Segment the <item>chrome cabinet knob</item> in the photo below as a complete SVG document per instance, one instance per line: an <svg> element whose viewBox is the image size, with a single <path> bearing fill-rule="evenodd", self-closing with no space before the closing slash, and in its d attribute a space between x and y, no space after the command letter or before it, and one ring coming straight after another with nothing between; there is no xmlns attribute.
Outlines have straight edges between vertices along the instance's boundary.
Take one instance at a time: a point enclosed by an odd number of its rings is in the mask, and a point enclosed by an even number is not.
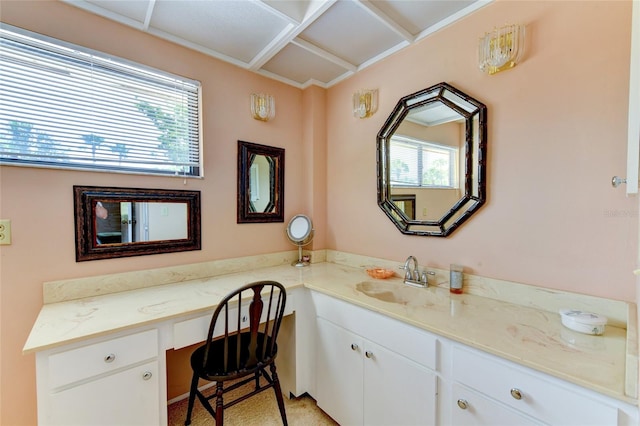
<svg viewBox="0 0 640 426"><path fill-rule="evenodd" d="M104 362L109 363L113 362L115 360L116 356L115 354L111 353L104 357Z"/></svg>
<svg viewBox="0 0 640 426"><path fill-rule="evenodd" d="M458 405L460 409L466 410L468 407L468 402L464 399L458 399L457 401L457 405Z"/></svg>
<svg viewBox="0 0 640 426"><path fill-rule="evenodd" d="M366 351L365 354L366 357L370 359L373 358L374 354L372 352L368 351Z"/></svg>
<svg viewBox="0 0 640 426"><path fill-rule="evenodd" d="M145 371L142 376L143 380L147 380L151 379L152 375L153 374L149 371Z"/></svg>
<svg viewBox="0 0 640 426"><path fill-rule="evenodd" d="M512 388L510 391L512 397L517 400L521 400L522 398L522 393L519 389L515 388Z"/></svg>
<svg viewBox="0 0 640 426"><path fill-rule="evenodd" d="M355 351L356 350L358 349L358 345L354 343L351 344L351 349Z"/></svg>

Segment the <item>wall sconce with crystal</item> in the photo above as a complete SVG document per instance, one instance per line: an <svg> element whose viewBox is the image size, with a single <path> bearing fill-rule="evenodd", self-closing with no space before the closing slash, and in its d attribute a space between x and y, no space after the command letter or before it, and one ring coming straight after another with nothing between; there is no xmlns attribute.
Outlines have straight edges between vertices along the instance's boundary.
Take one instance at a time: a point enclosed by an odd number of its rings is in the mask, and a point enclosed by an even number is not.
<svg viewBox="0 0 640 426"><path fill-rule="evenodd" d="M361 119L370 117L377 111L378 105L378 89L363 89L354 93L353 98L353 110L354 116Z"/></svg>
<svg viewBox="0 0 640 426"><path fill-rule="evenodd" d="M251 112L254 119L267 122L275 117L275 102L273 96L266 94L257 94L253 93L255 94L251 94Z"/></svg>
<svg viewBox="0 0 640 426"><path fill-rule="evenodd" d="M525 29L524 25L516 24L506 25L500 28L496 28L479 39L478 53L479 67L482 71L490 75L508 69L513 68L520 60L524 51L524 43Z"/></svg>

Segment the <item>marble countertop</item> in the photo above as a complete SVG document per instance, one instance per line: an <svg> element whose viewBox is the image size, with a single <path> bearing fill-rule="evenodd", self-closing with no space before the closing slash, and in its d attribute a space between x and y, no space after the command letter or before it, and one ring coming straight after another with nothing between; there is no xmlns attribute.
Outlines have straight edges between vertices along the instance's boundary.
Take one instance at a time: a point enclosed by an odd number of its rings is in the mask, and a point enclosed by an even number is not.
<svg viewBox="0 0 640 426"><path fill-rule="evenodd" d="M470 294L456 295L441 287L415 288L403 285L401 279L376 280L369 277L363 269L332 263L318 263L306 268L294 268L288 265L261 268L254 270L180 282L44 305L23 348L23 353L31 353L94 337L210 310L231 290L249 282L267 279L278 281L289 289L305 287L380 313L447 338L479 349L632 404L637 404L637 399L625 391L629 381L637 381L633 369L626 367L629 360L627 329L608 325L603 336L590 336L571 331L561 325L559 314L508 302Z"/></svg>

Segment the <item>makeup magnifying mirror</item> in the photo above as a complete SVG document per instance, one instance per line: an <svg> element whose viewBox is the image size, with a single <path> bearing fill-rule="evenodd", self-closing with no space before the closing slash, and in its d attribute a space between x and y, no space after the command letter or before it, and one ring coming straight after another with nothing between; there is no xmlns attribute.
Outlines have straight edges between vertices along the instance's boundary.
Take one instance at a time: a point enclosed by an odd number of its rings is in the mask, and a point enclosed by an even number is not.
<svg viewBox="0 0 640 426"><path fill-rule="evenodd" d="M314 229L313 228L311 219L304 215L300 214L293 217L288 224L286 231L289 239L292 243L298 246L298 260L293 262L291 266L304 267L309 265L309 261L303 259L302 252L302 247L312 242Z"/></svg>

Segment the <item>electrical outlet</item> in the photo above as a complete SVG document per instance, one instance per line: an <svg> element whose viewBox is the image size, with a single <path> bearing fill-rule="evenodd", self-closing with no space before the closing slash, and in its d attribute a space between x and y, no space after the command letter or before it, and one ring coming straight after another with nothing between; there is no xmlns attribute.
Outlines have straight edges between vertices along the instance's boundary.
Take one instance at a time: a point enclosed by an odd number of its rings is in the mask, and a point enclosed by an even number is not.
<svg viewBox="0 0 640 426"><path fill-rule="evenodd" d="M11 221L9 220L1 220L0 218L0 245L10 245L11 243Z"/></svg>

